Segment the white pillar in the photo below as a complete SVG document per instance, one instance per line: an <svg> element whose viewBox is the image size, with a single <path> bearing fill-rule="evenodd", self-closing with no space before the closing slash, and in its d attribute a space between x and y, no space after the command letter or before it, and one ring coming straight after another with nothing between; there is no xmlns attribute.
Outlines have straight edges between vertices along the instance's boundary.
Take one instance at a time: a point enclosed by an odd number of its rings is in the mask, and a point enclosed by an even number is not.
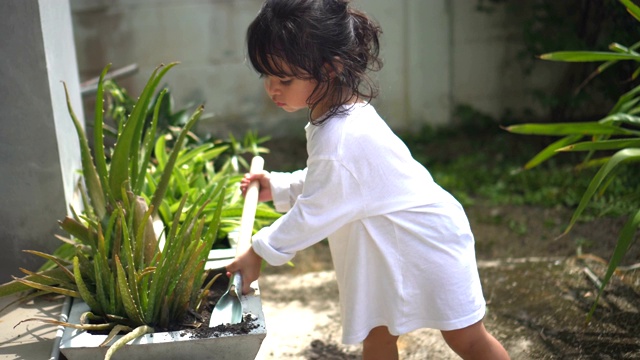
<svg viewBox="0 0 640 360"><path fill-rule="evenodd" d="M53 235L60 232L57 221L63 219L68 212L68 204L78 202L74 198L77 170L81 167L78 140L67 110L62 80L67 83L76 115L82 121L83 117L69 0L5 0L0 2L0 100L0 244L0 282L10 280L10 275L19 275L18 266L34 270L44 261L21 251L28 249L50 252L61 244Z"/></svg>

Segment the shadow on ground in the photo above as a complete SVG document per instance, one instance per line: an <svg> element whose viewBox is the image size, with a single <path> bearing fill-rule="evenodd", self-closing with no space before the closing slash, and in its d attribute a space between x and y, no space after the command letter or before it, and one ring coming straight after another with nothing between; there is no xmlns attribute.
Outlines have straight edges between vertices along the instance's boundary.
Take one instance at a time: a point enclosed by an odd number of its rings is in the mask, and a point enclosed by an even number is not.
<svg viewBox="0 0 640 360"><path fill-rule="evenodd" d="M495 261L480 261L479 266L488 307L485 323L490 332L504 344L513 359L640 359L640 317L638 307L640 303L640 280L637 274L631 273L613 279L600 301L591 323L586 325L586 315L594 301L597 289L592 276L602 277L605 267L601 262L588 257L583 259L575 258L549 258L507 259ZM299 269L267 271L260 282L269 332L265 346L265 359L359 359L360 348L340 345L339 313L334 275L331 270L305 273ZM402 336L399 342L402 359L458 359L448 348L437 331L425 329ZM327 245L319 244L306 251L302 257L314 258L323 256Z"/></svg>

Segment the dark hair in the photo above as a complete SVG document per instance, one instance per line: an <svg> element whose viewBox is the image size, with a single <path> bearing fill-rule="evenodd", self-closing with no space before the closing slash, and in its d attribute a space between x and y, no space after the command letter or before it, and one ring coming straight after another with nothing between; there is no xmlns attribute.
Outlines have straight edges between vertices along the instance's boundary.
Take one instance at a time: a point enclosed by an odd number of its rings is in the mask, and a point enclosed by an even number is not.
<svg viewBox="0 0 640 360"><path fill-rule="evenodd" d="M311 78L316 80L318 84L309 98L311 111L322 102L327 101L330 106L328 115L314 121L315 126L343 111L340 107L345 100L355 96L368 102L378 95L378 87L368 75L367 71L378 71L382 66L382 62L379 58L379 37L382 32L380 26L362 12L349 6L349 0L266 0L257 16L247 29L247 44L248 56L254 69L259 73L282 77ZM284 64L291 68L289 72L282 68ZM330 79L330 69L335 73L335 77Z"/></svg>

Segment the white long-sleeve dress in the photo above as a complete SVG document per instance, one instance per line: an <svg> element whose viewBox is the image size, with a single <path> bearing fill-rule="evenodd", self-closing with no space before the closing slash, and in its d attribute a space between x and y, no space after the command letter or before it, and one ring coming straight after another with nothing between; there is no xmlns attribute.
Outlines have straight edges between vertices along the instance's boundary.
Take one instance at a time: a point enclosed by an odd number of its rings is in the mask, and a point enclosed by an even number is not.
<svg viewBox="0 0 640 360"><path fill-rule="evenodd" d="M467 218L460 204L447 192L434 182L428 171L412 157L406 146L390 129L370 104L356 104L345 114L333 117L320 126L308 124L306 130L308 158L306 169L291 173L271 173L271 186L276 210L286 213L270 226L264 228L254 235L252 245L256 253L272 265L281 265L292 259L297 252L328 237L339 289L344 344L361 343L373 327L386 325L392 334L399 335L424 327L446 330L463 328L481 320L486 310L475 259L474 240Z"/></svg>

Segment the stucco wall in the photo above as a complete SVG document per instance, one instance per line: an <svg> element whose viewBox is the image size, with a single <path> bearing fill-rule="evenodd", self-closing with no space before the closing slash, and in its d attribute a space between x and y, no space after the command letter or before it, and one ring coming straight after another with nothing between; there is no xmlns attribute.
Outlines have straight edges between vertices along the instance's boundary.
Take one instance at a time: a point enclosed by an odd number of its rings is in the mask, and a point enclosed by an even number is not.
<svg viewBox="0 0 640 360"><path fill-rule="evenodd" d="M519 110L526 108L537 110L539 105L531 98L531 88L546 89L553 87L554 76L564 68L554 63L531 59L536 64L525 77L523 70L523 63L516 60L523 48L522 29L525 14L517 13L518 7L494 6L489 13L476 10L475 1L452 1L452 38L450 46L451 56L450 74L453 104L468 104L478 110L497 117L502 115L506 109Z"/></svg>
<svg viewBox="0 0 640 360"><path fill-rule="evenodd" d="M277 137L300 132L305 120L305 113L286 114L272 105L265 95L258 77L244 61L244 39L246 28L259 9L262 0L72 0L73 20L80 73L83 79L97 76L104 65L110 61L115 69L136 62L140 68L139 73L120 82L137 95L156 64L174 61L182 62L165 77L179 106L193 101L204 102L208 113L215 115L200 122L199 129L223 136L230 130L240 134L249 129L258 129L261 134ZM533 105L524 90L526 81L537 81L543 85L550 75L544 74L525 79L513 60L520 44L518 19L498 8L493 14L477 12L475 0L355 0L354 4L378 20L383 28L382 50L385 66L377 76L381 86L381 96L374 103L393 128L400 130L418 129L424 124L446 124L451 122L452 108L459 103L470 104L482 111L498 116L506 107L519 108Z"/></svg>
<svg viewBox="0 0 640 360"><path fill-rule="evenodd" d="M83 117L71 23L71 14L68 0L9 0L0 2L0 31L3 35L0 41L0 120L2 127L0 134L0 195L3 205L0 209L0 243L3 249L0 253L0 282L10 281L10 275L20 276L19 266L34 271L44 260L32 255L26 255L21 251L26 249L51 252L61 244L53 235L60 232L57 222L70 212L68 205L81 209L76 190L78 175L77 170L81 168L78 141L67 109L62 81L67 83L72 103L79 117Z"/></svg>

